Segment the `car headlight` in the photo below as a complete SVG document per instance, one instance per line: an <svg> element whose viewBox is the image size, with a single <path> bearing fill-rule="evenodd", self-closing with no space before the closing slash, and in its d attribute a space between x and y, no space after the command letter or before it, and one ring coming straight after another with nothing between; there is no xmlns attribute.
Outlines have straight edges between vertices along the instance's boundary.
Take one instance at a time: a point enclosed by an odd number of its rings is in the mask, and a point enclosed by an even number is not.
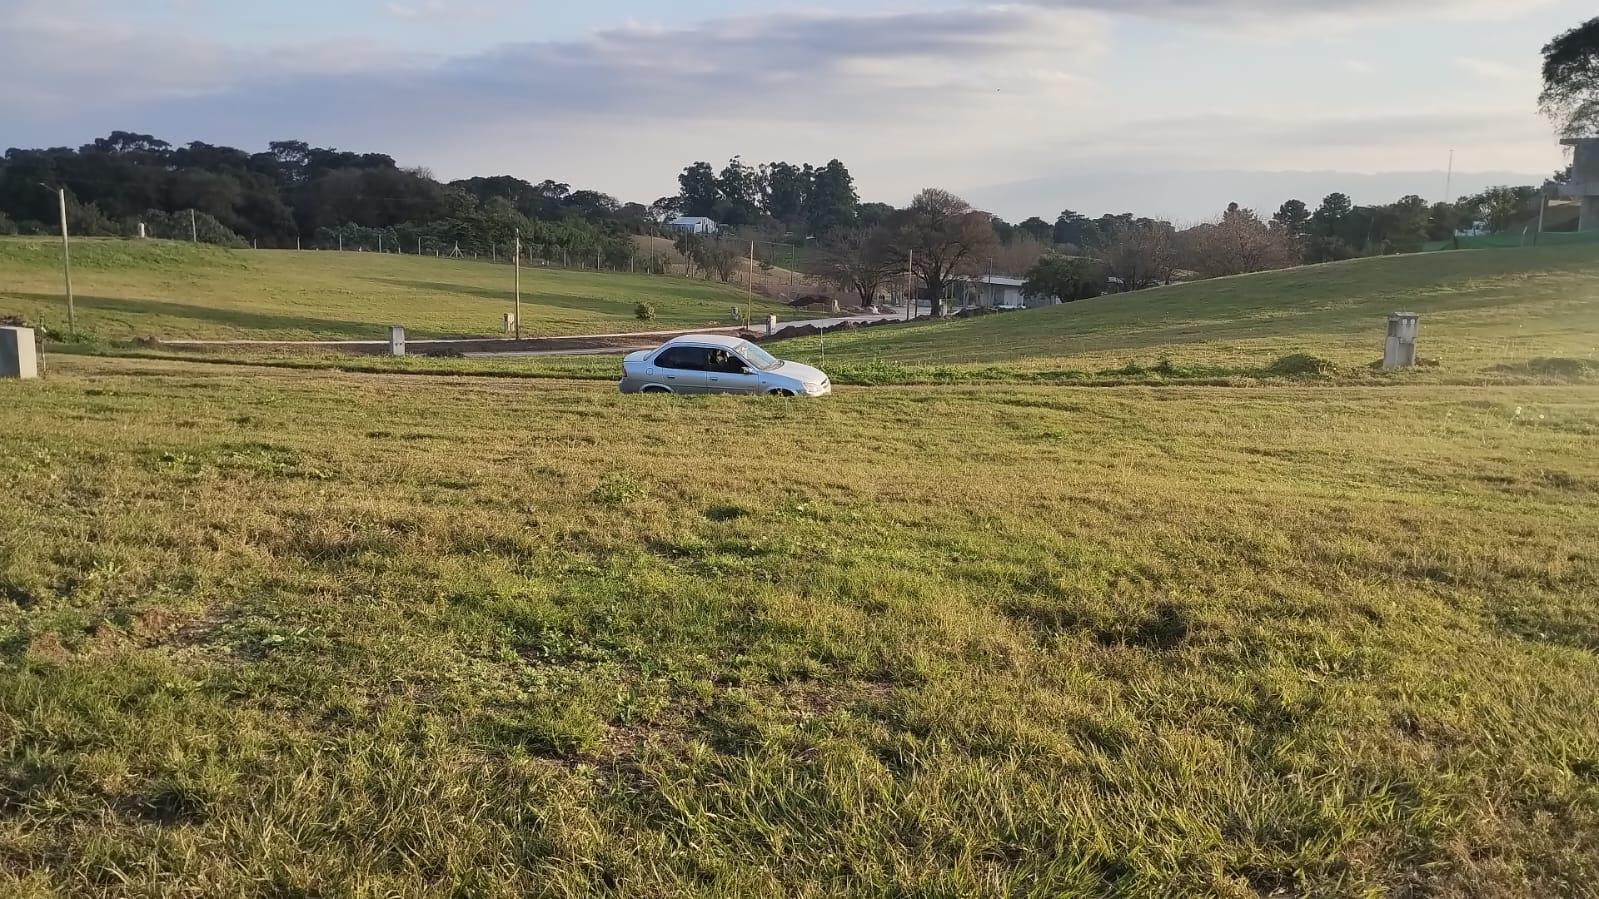
<svg viewBox="0 0 1599 899"><path fill-rule="evenodd" d="M804 392L808 395L820 395L827 392L828 385L825 381L818 383L809 383L804 386Z"/></svg>

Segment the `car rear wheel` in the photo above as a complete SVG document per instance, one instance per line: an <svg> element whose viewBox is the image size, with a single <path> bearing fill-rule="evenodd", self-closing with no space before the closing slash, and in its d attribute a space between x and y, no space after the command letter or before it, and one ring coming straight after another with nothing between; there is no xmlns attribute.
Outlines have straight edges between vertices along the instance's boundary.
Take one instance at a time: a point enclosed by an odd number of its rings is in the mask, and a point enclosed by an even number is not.
<svg viewBox="0 0 1599 899"><path fill-rule="evenodd" d="M668 394L672 392L671 390L665 387L657 385L651 385L643 388L641 392L648 394Z"/></svg>

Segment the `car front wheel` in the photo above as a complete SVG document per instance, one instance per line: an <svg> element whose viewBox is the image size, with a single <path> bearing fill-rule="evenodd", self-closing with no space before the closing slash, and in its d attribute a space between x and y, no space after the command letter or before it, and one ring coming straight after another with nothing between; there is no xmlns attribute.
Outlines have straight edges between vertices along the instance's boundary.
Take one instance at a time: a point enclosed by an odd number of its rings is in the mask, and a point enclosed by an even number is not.
<svg viewBox="0 0 1599 899"><path fill-rule="evenodd" d="M796 395L794 391L784 388L774 388L768 391L768 396L791 398Z"/></svg>

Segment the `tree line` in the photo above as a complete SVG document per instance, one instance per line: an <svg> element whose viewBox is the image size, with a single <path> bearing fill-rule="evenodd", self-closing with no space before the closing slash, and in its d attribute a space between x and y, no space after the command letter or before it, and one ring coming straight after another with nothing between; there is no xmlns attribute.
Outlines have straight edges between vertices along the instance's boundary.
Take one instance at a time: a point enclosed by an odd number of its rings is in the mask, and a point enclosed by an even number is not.
<svg viewBox="0 0 1599 899"><path fill-rule="evenodd" d="M508 176L440 182L423 168L402 168L386 154L347 152L291 140L270 142L266 151L256 153L198 142L176 147L149 134L118 131L79 148L8 149L0 163L0 233L45 233L57 226L56 186L66 188L69 223L74 233L92 236L132 236L141 222L151 237L190 239L231 246L351 248L464 253L484 256L507 253L519 231L525 246L550 258L579 253L583 258L626 259L631 246L628 235L655 228L657 216L647 207L549 179L536 184Z"/></svg>
<svg viewBox="0 0 1599 899"><path fill-rule="evenodd" d="M1212 278L1371 255L1419 252L1428 241L1447 241L1465 227L1500 232L1528 227L1537 216L1541 187L1498 187L1449 203L1430 203L1415 195L1384 205L1357 205L1343 193L1331 193L1313 208L1301 200L1286 201L1268 218L1233 202L1214 220L1187 227L1127 213L1089 217L1068 209L1051 222L1035 216L1015 224L979 211L946 190L926 189L904 210L891 210L869 225L860 224L833 235L819 274L831 283L860 297L863 305L896 286L906 274L914 275L914 290L940 314L946 300L967 300L974 281L987 274L1024 277L1023 292L1030 297L1067 301L1195 279Z"/></svg>

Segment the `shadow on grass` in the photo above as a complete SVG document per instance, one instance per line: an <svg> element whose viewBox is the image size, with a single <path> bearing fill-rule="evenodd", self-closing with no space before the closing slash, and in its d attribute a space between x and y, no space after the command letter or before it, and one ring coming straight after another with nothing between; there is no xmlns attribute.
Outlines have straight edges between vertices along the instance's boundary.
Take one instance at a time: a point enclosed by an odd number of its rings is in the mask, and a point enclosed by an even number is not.
<svg viewBox="0 0 1599 899"><path fill-rule="evenodd" d="M744 302L744 298L730 292L723 296L697 296L683 285L663 285L658 289L630 291L613 298L592 294L553 293L539 290L535 282L524 286L523 303L545 307L622 318L633 318L637 301L644 299L659 301L664 299L683 304L686 309L667 305L661 308L663 320L697 322L710 315L728 310L722 304ZM466 295L511 305L516 297L512 288L493 288L432 281L374 277L364 279L375 284L442 295ZM706 289L725 290L725 285L705 284Z"/></svg>
<svg viewBox="0 0 1599 899"><path fill-rule="evenodd" d="M166 316L234 327L243 330L276 331L304 331L331 338L380 339L387 336L382 324L334 320L295 315L220 308L199 304L191 304L149 299L76 295L75 302L78 310L134 315ZM19 293L14 295L23 300L45 303L60 303L60 295Z"/></svg>

